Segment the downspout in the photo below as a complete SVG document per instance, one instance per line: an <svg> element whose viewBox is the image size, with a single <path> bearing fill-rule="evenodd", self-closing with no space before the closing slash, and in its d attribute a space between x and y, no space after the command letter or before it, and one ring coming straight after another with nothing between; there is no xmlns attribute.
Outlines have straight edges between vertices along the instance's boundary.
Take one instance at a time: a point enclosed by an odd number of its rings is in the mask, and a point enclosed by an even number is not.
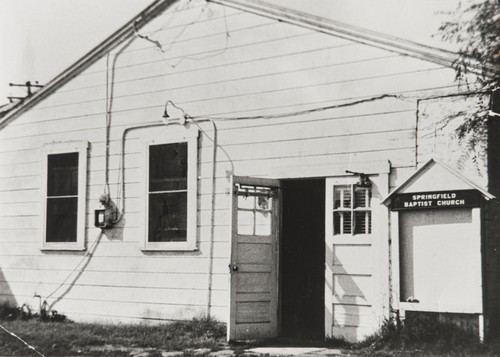
<svg viewBox="0 0 500 357"><path fill-rule="evenodd" d="M215 207L216 185L215 181L216 171L217 147L217 128L215 122L209 118L209 121L212 125L214 134L213 135L213 148L211 182L211 205L210 236L209 259L208 277L207 300L207 317L211 317L212 290L213 286L213 259L214 251L215 229Z"/></svg>

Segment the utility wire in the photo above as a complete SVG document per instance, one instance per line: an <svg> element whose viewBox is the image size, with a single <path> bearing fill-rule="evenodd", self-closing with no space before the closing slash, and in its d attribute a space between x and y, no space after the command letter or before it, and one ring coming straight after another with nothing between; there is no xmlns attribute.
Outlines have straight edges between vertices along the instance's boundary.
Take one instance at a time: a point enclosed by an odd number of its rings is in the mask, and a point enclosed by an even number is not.
<svg viewBox="0 0 500 357"><path fill-rule="evenodd" d="M39 356L44 357L45 357L45 355L39 352L36 348L29 344L20 337L10 331L0 324L0 328L12 336L20 341L26 346L30 349L37 353Z"/></svg>
<svg viewBox="0 0 500 357"><path fill-rule="evenodd" d="M89 248L85 254L75 267L59 285L45 298L45 302L51 297L67 282L74 272L78 270L83 262L94 253L94 250L97 245L102 237L104 233L105 232L101 230L101 231L93 243Z"/></svg>
<svg viewBox="0 0 500 357"><path fill-rule="evenodd" d="M227 95L205 98L198 101L205 101L217 99L223 99L239 97L245 97L251 95L259 95L280 92L300 89L326 86L331 85L337 85L345 83L353 83L377 79L408 75L409 74L437 71L443 70L442 66L441 67L430 68L393 73L350 79L329 81L320 83L316 83L313 85L306 85L302 83L298 85L281 88L248 92L237 94ZM128 98L148 94L158 93L175 90L189 89L216 84L222 84L239 80L239 78L234 79L217 81L209 83L205 83L193 85L184 85L175 87L158 89L115 96L114 99L123 98ZM99 102L103 99L92 99L90 100L54 105L46 108L64 107L79 104L85 104ZM250 76L248 77L242 77L241 80L261 78L258 76ZM260 77L273 76L271 75L264 75ZM307 70L313 70L313 68Z"/></svg>
<svg viewBox="0 0 500 357"><path fill-rule="evenodd" d="M454 84L452 85L432 87L413 89L397 92L387 93L390 94L399 94L403 96L402 99L415 99L415 100L422 97L415 94L408 97L407 93L414 93L427 92L441 90L448 90L451 88L460 88L464 86ZM87 118L89 117L102 115L102 112L89 113L91 114L74 115L51 118L46 120L42 120L41 123L45 123L69 119ZM153 110L163 108L163 105L148 105L150 106L132 107L133 108L119 109L115 110L114 113L121 113L148 110ZM324 100L317 103L336 101L334 102L364 98L363 96L357 96L355 97L348 97L336 99ZM290 105L280 105L278 106L254 108L253 110L258 111L290 107ZM235 112L229 112L217 113L217 115L232 114L239 112L247 112L250 110L242 110ZM6 139L6 140L13 139L18 139L28 137L29 136L18 136ZM314 102L310 103L303 103L303 105L314 104ZM199 101L195 100L189 103L195 103ZM213 114L207 115L212 117ZM92 128L88 130L95 129L96 128ZM61 134L66 132L60 132ZM4 164L0 164L1 167ZM36 108L32 110L37 110Z"/></svg>
<svg viewBox="0 0 500 357"><path fill-rule="evenodd" d="M134 31L136 36L140 38L150 42L154 44L159 50L163 52L163 49L161 44L159 41L151 39L147 36L143 35L141 35L138 31L136 23L134 23Z"/></svg>
<svg viewBox="0 0 500 357"><path fill-rule="evenodd" d="M198 116L189 116L190 119L195 120L239 120L262 119L271 119L287 117L296 116L319 112L334 109L353 106L364 103L376 101L381 100L386 98L390 98L403 99L404 97L398 94L384 94L379 96L363 99L351 102L328 106L310 109L299 111L265 115L252 116L230 117L220 117Z"/></svg>

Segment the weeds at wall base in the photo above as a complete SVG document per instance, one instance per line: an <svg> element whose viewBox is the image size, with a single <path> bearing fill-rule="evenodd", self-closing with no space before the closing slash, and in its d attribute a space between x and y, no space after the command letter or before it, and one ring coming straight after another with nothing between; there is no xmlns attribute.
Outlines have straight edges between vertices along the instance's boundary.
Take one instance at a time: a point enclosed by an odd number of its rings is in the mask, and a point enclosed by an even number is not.
<svg viewBox="0 0 500 357"><path fill-rule="evenodd" d="M377 332L358 343L350 344L344 343L348 349L368 353L395 351L419 352L423 355L436 355L447 354L464 356L469 355L497 353L498 346L481 344L479 340L478 335L471 331L466 331L452 323L439 321L439 319L431 314L422 314L411 319L407 319L404 324L393 320L386 320Z"/></svg>
<svg viewBox="0 0 500 357"><path fill-rule="evenodd" d="M67 320L63 323L49 320L42 321L39 317L24 320L20 315L15 319L15 314L20 314L17 310L9 309L0 309L0 323L34 347L43 354L52 356L87 355L127 356L137 350L147 350L150 356L161 355L160 351L184 351L184 355L191 350L198 352L198 350L215 351L222 349L225 344L226 334L226 325L211 318L201 317L186 321L169 322L156 325L132 324L76 323ZM31 355L29 350L19 341L6 334L0 336L0 356Z"/></svg>
<svg viewBox="0 0 500 357"><path fill-rule="evenodd" d="M48 311L44 309L40 309L40 312L33 312L32 308L25 304L19 307L14 307L4 304L0 304L0 320L6 321L21 320L29 320L36 319L42 321L49 322L69 322L68 318L64 315L59 313L55 310Z"/></svg>

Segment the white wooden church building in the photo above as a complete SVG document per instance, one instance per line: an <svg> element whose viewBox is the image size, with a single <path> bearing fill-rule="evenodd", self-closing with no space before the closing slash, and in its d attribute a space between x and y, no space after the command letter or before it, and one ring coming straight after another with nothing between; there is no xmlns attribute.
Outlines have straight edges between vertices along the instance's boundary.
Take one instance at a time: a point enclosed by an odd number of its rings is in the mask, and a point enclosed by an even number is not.
<svg viewBox="0 0 500 357"><path fill-rule="evenodd" d="M357 341L374 332L388 317L427 313L450 317L487 336L498 332L500 320L499 206L495 196L500 193L498 151L500 126L492 120L486 124L480 141L473 147L456 137L455 129L471 111L495 109L492 93L474 92L454 81L454 54L254 0L156 1L28 99L23 100L0 119L0 302L16 306L27 304L37 309L39 301L76 321L131 322L160 322L209 315L227 323L230 340L281 337L322 338L335 336Z"/></svg>

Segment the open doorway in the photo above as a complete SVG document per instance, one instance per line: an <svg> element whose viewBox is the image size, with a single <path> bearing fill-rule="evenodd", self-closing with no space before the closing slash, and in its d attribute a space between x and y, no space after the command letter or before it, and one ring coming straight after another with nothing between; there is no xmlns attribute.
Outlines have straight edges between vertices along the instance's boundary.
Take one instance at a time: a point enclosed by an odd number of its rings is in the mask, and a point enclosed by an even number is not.
<svg viewBox="0 0 500 357"><path fill-rule="evenodd" d="M325 231L325 180L321 179L283 180L282 189L282 197L283 201L280 272L281 272L281 336L287 338L317 340L324 340L324 307Z"/></svg>

